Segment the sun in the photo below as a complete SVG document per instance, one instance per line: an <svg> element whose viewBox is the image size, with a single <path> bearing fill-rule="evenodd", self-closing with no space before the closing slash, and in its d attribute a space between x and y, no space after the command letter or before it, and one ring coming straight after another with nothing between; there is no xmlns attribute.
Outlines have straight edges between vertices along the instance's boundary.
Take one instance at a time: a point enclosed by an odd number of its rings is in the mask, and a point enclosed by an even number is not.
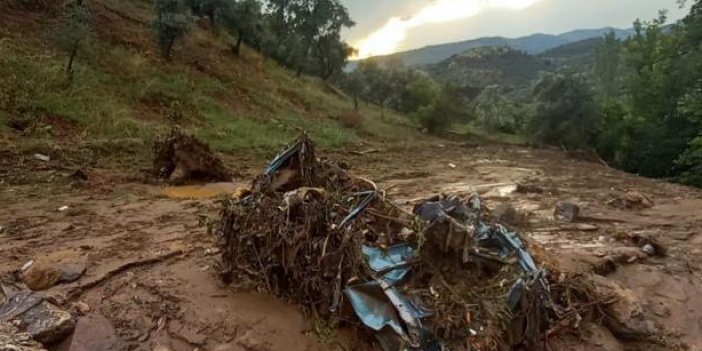
<svg viewBox="0 0 702 351"><path fill-rule="evenodd" d="M407 31L413 28L428 24L446 23L471 17L476 15L487 9L503 9L517 11L529 8L540 0L437 0L425 6L408 18L402 19L398 17L392 17L385 25L354 45L358 52L351 59L363 59L374 56L388 55L396 52L399 46L406 37Z"/></svg>

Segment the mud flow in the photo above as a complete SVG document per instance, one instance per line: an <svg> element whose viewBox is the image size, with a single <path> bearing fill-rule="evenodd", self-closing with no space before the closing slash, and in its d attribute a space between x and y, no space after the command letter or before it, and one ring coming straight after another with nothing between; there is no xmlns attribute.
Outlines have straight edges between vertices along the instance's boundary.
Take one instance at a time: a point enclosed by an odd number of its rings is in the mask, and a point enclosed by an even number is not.
<svg viewBox="0 0 702 351"><path fill-rule="evenodd" d="M177 178L198 172L173 171L169 184L145 184L114 170L92 169L77 180L70 171L27 157L13 170L37 180L28 185L17 177L0 181L0 350L209 350L392 350L394 346L425 349L437 346L455 350L697 350L702 346L701 247L702 191L633 176L593 163L570 159L559 152L508 146L468 147L450 144L396 148L379 146L377 153L321 152L284 162L272 172L268 160L221 160L221 183L181 182ZM427 314L419 318L404 319L396 304L387 309L398 324L376 331L368 327L347 289L380 278L367 257L385 258L400 243L425 244L414 259L404 260L408 273L396 291ZM512 309L508 299L516 280L529 278L512 254L502 257L490 266L483 260L463 258L464 246L492 258L494 247L475 246L469 225L504 226L506 232L516 233L548 285L529 285L518 305L525 309ZM475 195L481 200L477 217L454 223L455 217L427 232L432 219L417 221L418 208L427 203L453 199L455 205L440 207L449 214L459 206L470 206ZM204 170L197 163L215 162L206 157L196 161L172 156L169 166ZM380 194L347 224L343 222L371 191ZM440 239L420 241L424 233L438 233ZM370 288L359 292L387 301ZM365 316L383 315L378 310Z"/></svg>

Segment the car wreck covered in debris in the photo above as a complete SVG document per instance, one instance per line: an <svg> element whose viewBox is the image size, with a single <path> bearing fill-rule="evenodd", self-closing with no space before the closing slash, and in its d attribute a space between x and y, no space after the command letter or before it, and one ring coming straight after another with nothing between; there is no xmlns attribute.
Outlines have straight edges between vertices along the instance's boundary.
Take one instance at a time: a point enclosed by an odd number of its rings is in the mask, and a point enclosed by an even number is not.
<svg viewBox="0 0 702 351"><path fill-rule="evenodd" d="M274 159L262 174L254 180L250 193L227 202L222 212L220 232L223 257L224 278L229 282L272 293L301 306L308 317L325 320L337 326L348 325L361 327L371 331L383 350L479 350L544 349L549 329L568 307L556 307L546 271L540 265L520 236L486 217L476 194L465 199L440 195L420 202L410 211L395 204L370 180L352 175L335 162L316 158L314 144L303 134L293 145Z"/></svg>

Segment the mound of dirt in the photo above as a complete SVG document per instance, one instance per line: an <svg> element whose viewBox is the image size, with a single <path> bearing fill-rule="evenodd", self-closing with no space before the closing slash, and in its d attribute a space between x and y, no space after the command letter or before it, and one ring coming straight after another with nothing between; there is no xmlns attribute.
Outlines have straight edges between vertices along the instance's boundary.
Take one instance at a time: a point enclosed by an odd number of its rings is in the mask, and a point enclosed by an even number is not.
<svg viewBox="0 0 702 351"><path fill-rule="evenodd" d="M232 177L231 172L225 167L223 162L211 151L208 145L198 140L193 136L185 134L177 129L173 129L166 137L155 142L153 146L153 174L161 179L172 180L179 182L183 182L191 180L218 181L230 181Z"/></svg>

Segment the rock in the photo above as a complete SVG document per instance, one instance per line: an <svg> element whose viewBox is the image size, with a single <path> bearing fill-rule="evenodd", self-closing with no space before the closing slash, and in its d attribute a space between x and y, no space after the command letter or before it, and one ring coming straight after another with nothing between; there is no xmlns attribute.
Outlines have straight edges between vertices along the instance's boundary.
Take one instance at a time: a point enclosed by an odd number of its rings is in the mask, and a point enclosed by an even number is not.
<svg viewBox="0 0 702 351"><path fill-rule="evenodd" d="M31 335L28 333L22 333L14 326L6 322L0 321L0 350L5 351L46 351L41 344L33 340Z"/></svg>
<svg viewBox="0 0 702 351"><path fill-rule="evenodd" d="M69 338L63 343L69 345L66 351L100 351L117 350L121 349L120 341L111 322L103 316L98 314L94 314L78 319L73 336Z"/></svg>
<svg viewBox="0 0 702 351"><path fill-rule="evenodd" d="M642 193L635 191L631 191L624 194L616 193L611 196L615 197L607 203L614 208L623 209L632 209L639 210L643 209L652 208L654 204L653 200L648 196Z"/></svg>
<svg viewBox="0 0 702 351"><path fill-rule="evenodd" d="M23 267L21 276L22 280L28 287L34 291L39 291L48 289L55 285L62 283L68 283L76 281L84 274L86 267L83 263L56 263L40 260L31 264L27 268Z"/></svg>
<svg viewBox="0 0 702 351"><path fill-rule="evenodd" d="M591 278L596 292L602 296L608 296L614 298L614 302L604 307L608 317L605 321L606 327L617 337L623 339L628 339L645 340L657 333L657 329L654 323L644 317L644 309L633 291L625 288L615 281L594 274Z"/></svg>
<svg viewBox="0 0 702 351"><path fill-rule="evenodd" d="M575 204L567 202L559 202L556 206L554 210L554 218L559 221L568 222L574 222L577 218L581 209Z"/></svg>
<svg viewBox="0 0 702 351"><path fill-rule="evenodd" d="M60 341L70 334L75 327L75 322L70 314L51 303L41 296L29 291L23 291L10 296L7 301L0 309L0 321L8 322L18 326L20 330L30 334L35 340L45 344L51 344Z"/></svg>
<svg viewBox="0 0 702 351"><path fill-rule="evenodd" d="M84 315L88 313L91 309L89 305L87 303L78 301L73 306L73 307L82 314Z"/></svg>

